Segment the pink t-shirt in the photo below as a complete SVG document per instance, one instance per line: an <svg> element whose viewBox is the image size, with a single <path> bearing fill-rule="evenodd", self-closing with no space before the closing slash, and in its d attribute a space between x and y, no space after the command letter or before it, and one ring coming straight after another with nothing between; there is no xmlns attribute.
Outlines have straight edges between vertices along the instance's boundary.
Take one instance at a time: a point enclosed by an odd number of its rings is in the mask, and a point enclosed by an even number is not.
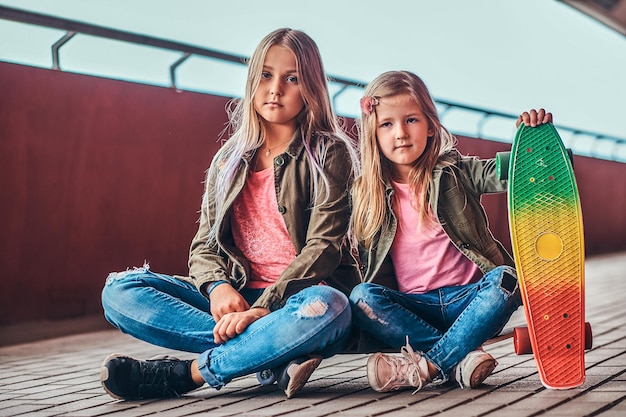
<svg viewBox="0 0 626 417"><path fill-rule="evenodd" d="M474 282L482 275L481 270L454 246L438 221L422 225L419 220L419 214L412 201L414 200L408 184L394 183L393 184L396 195L394 210L398 219L398 226L390 252L394 267L400 291L407 293L423 293L436 289L448 286L462 285Z"/></svg>
<svg viewBox="0 0 626 417"><path fill-rule="evenodd" d="M295 257L295 250L286 228L284 220L278 210L274 185L273 167L257 172L251 171L241 192L234 202L231 226L235 244L241 251L250 264L252 275L246 286L250 288L266 288L275 282Z"/></svg>

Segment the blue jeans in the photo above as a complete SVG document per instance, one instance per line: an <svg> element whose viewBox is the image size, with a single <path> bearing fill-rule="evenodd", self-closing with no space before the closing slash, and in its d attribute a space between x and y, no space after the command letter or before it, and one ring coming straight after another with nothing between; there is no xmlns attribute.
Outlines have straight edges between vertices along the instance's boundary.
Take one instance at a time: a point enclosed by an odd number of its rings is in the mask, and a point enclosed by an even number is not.
<svg viewBox="0 0 626 417"><path fill-rule="evenodd" d="M102 293L102 302L106 319L122 331L146 342L167 348L190 352L199 353L198 362L200 372L207 383L218 390L234 378L279 366L301 356L313 353L328 358L346 347L350 334L351 311L347 297L336 289L323 285L308 287L291 296L283 307L254 322L241 334L223 344L215 344L213 334L215 321L210 313L209 301L191 284L167 275L153 273L144 267L119 273L110 273ZM261 295L262 290L244 290L240 292L250 305ZM306 308L313 303L320 303L325 308Z"/></svg>
<svg viewBox="0 0 626 417"><path fill-rule="evenodd" d="M488 339L498 334L504 327L513 313L521 304L521 298L514 268L503 266L494 269L486 274L476 283L467 285L446 287L421 294L407 294L372 283L362 283L355 287L350 296L354 322L358 327L394 348L399 348L405 344L407 335L413 349L421 352L426 359L437 367L441 375L432 382L442 383L447 381L452 370L469 352L479 347Z"/></svg>

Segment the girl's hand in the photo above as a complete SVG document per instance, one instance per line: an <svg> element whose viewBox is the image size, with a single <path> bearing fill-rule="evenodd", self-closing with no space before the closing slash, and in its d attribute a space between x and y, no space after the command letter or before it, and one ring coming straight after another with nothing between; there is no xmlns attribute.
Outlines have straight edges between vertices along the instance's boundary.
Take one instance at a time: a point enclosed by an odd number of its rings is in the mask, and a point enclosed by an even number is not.
<svg viewBox="0 0 626 417"><path fill-rule="evenodd" d="M211 292L209 297L211 314L217 323L219 322L225 314L236 312L242 312L250 309L249 305L242 295L229 284L226 282L215 287Z"/></svg>
<svg viewBox="0 0 626 417"><path fill-rule="evenodd" d="M527 126L535 127L535 126L543 124L552 122L552 115L550 112L546 112L542 107L538 111L532 108L529 112L525 112L520 115L516 123L516 128L523 122Z"/></svg>
<svg viewBox="0 0 626 417"><path fill-rule="evenodd" d="M255 308L242 312L235 312L224 315L216 324L213 332L214 334L214 341L219 344L222 344L240 334L252 323L270 313L269 309L261 308Z"/></svg>

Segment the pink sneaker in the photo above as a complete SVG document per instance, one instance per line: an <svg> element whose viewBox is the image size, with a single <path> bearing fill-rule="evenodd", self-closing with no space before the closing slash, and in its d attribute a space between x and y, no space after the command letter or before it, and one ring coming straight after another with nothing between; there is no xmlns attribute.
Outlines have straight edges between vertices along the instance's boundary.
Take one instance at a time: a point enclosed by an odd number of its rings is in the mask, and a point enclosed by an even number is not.
<svg viewBox="0 0 626 417"><path fill-rule="evenodd" d="M292 398L306 383L314 371L322 361L322 357L320 356L311 355L295 359L288 363L283 369L281 373L277 375L277 383L280 388L284 390L287 398Z"/></svg>
<svg viewBox="0 0 626 417"><path fill-rule="evenodd" d="M414 352L407 340L407 345L401 348L401 354L404 356L396 356L384 354L379 352L369 357L367 364L367 376L370 386L375 390L379 392L386 392L396 390L403 388L412 387L416 388L414 393L420 390L423 386L431 381L429 374L427 360L418 353Z"/></svg>

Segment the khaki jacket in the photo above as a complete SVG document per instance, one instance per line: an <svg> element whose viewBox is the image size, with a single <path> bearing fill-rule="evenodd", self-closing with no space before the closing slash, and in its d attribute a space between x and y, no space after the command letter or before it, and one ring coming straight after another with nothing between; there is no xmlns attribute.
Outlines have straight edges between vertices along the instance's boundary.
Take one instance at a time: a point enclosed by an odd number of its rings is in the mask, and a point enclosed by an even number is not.
<svg viewBox="0 0 626 417"><path fill-rule="evenodd" d="M496 240L489 229L486 214L480 202L481 195L506 191L506 181L500 181L495 173L495 159L482 160L475 157L462 156L454 149L446 156L455 162L450 166L437 165L433 173L434 186L430 196L430 204L444 230L454 245L469 259L473 262L485 273L500 265L514 266L513 259L500 242ZM393 188L391 184L386 184L387 208L387 227L382 230L374 240L375 244L371 248L359 247L364 282L374 282L396 289L397 285L392 263L389 254L397 228L397 219L392 209Z"/></svg>
<svg viewBox="0 0 626 417"><path fill-rule="evenodd" d="M324 282L347 293L360 281L355 260L344 246L350 216L349 193L353 177L351 159L344 143L337 138L319 135L315 135L311 146L316 147L315 141L323 141L326 152L323 168L327 175L329 190L328 200L324 205L314 206L312 175L316 175L302 141L295 140L284 153L275 157L273 163L277 203L297 255L275 283L266 289L253 307L264 307L273 311L283 306L288 297L304 288ZM191 243L189 262L189 277L178 277L193 283L206 295L206 289L210 284L220 280L228 281L235 289L240 290L246 285L250 276L249 263L234 243L230 226L233 202L242 189L250 168L252 153L243 158L226 195L217 197L225 199L222 212L216 214L214 201L203 201L198 230ZM213 187L220 164L220 153L218 151L209 169L206 187ZM217 225L217 245L207 246L207 237L212 223Z"/></svg>

